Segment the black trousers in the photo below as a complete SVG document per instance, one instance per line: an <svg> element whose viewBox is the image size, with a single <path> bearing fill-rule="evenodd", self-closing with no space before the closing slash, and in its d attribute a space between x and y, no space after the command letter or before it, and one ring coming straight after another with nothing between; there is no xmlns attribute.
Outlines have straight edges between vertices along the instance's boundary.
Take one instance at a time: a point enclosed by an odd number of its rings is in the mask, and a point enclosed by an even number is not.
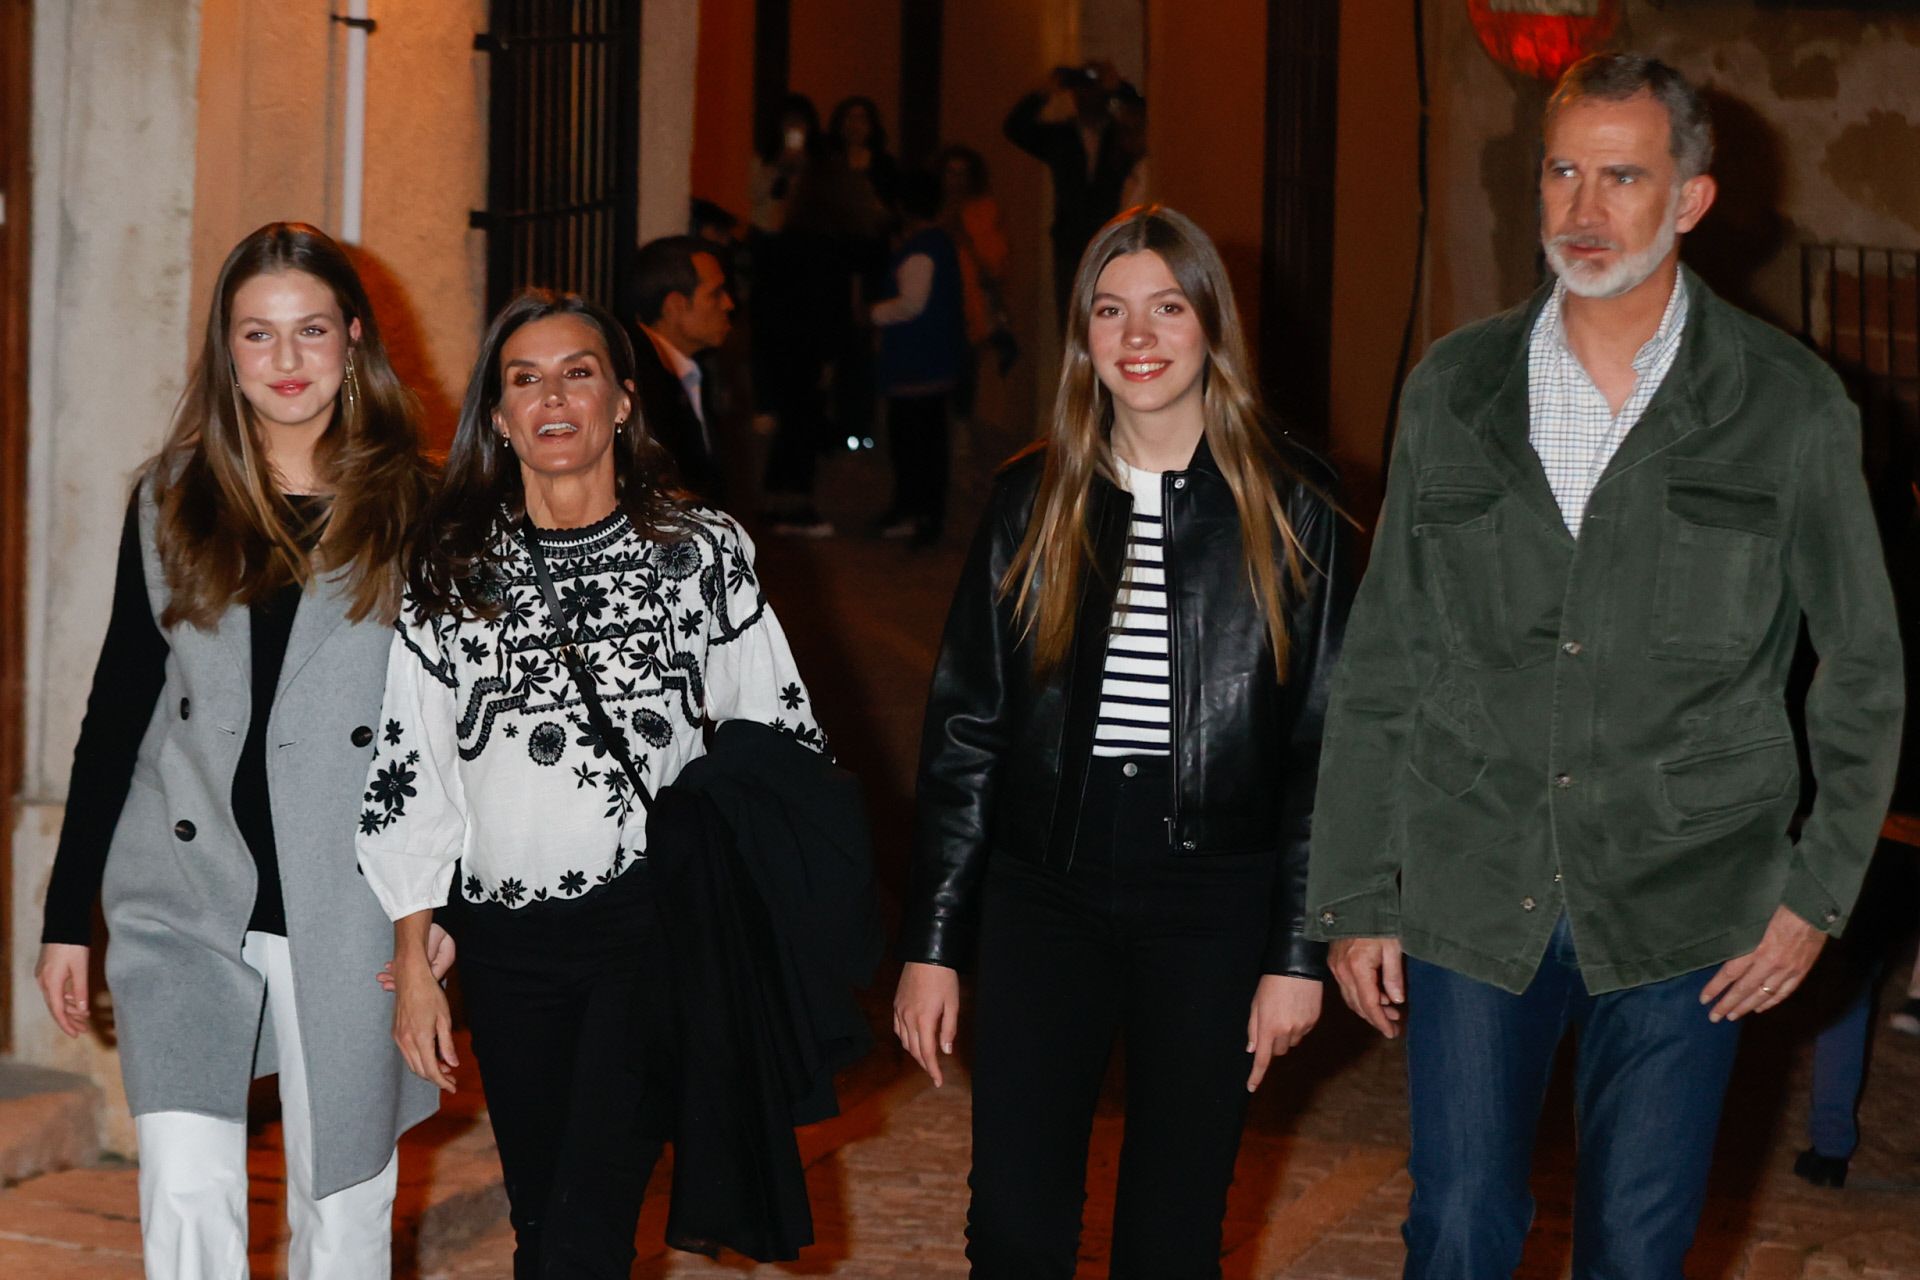
<svg viewBox="0 0 1920 1280"><path fill-rule="evenodd" d="M1247 1101L1246 1025L1268 935L1274 861L1271 853L1176 857L1169 847L1170 765L1164 758L1095 759L1088 780L1076 863L1064 874L1007 855L989 859L984 895L976 990L972 1167L967 1250L974 1276L991 1280L1070 1279L1078 1251L1091 1123L1116 1033L1125 1042L1125 1120L1110 1270L1114 1280L1179 1280L1220 1275L1220 1233Z"/></svg>
<svg viewBox="0 0 1920 1280"><path fill-rule="evenodd" d="M768 497L777 501L812 500L817 463L829 431L819 386L825 359L808 344L797 340L782 348L772 358L778 393L777 423L767 456L763 485Z"/></svg>
<svg viewBox="0 0 1920 1280"><path fill-rule="evenodd" d="M887 413L895 486L893 510L898 517L914 519L926 535L937 536L943 529L949 476L949 443L948 398L944 392L931 395L887 398Z"/></svg>
<svg viewBox="0 0 1920 1280"><path fill-rule="evenodd" d="M640 1203L663 1144L642 1109L649 1038L666 1034L670 1021L658 927L643 864L579 899L543 901L512 910L495 904L463 904L453 915L468 1022L501 1161L516 1240L514 1280L625 1280L631 1270Z"/></svg>

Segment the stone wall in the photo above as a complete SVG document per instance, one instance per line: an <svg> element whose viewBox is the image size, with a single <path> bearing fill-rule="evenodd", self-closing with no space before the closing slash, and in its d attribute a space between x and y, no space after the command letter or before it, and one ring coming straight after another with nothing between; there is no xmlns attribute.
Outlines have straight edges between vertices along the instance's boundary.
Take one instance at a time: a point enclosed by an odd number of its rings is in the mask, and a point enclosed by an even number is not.
<svg viewBox="0 0 1920 1280"><path fill-rule="evenodd" d="M1616 47L1643 49L1672 63L1707 90L1721 143L1714 170L1721 186L1720 200L1683 252L1716 288L1785 326L1798 324L1800 282L1799 245L1812 241L1910 248L1920 246L1920 15L1788 11L1752 0L1628 0ZM1433 5L1436 103L1434 285L1426 326L1430 338L1524 296L1536 278L1535 166L1538 160L1539 116L1548 88L1498 68L1478 47L1461 5Z"/></svg>
<svg viewBox="0 0 1920 1280"><path fill-rule="evenodd" d="M1644 49L1674 64L1708 91L1719 136L1719 203L1685 245L1685 256L1717 290L1787 328L1799 324L1801 244L1839 242L1912 249L1920 237L1920 15L1793 11L1757 0L1627 0L1613 47ZM1385 413L1413 270L1417 117L1410 10L1352 0L1343 7L1333 330L1333 444L1359 511L1370 515L1377 490ZM1475 38L1464 3L1430 0L1425 6L1432 107L1431 198L1427 286L1415 316L1415 352L1460 325L1520 301L1540 279L1536 196L1540 115L1550 88L1492 62Z"/></svg>

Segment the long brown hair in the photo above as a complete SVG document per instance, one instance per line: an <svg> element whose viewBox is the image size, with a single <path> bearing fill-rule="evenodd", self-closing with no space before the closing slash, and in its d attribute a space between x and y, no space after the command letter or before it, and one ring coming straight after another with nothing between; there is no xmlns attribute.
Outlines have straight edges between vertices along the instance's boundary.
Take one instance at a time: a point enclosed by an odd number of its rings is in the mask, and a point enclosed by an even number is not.
<svg viewBox="0 0 1920 1280"><path fill-rule="evenodd" d="M1127 209L1107 224L1084 250L1075 278L1065 330L1061 375L1046 443L1043 471L1028 527L998 587L1003 598L1012 597L1023 635L1032 635L1037 676L1057 668L1071 646L1081 576L1094 557L1088 518L1094 476L1122 484L1112 451L1113 401L1097 374L1088 344L1093 298L1102 270L1118 256L1146 251L1160 255L1200 321L1209 349L1202 375L1205 441L1236 502L1248 588L1264 614L1277 672L1284 681L1288 666L1287 595L1304 588L1304 552L1284 510L1283 491L1303 480L1281 457L1261 407L1228 275L1212 240L1190 218L1157 204Z"/></svg>
<svg viewBox="0 0 1920 1280"><path fill-rule="evenodd" d="M348 618L391 620L398 612L407 537L426 498L426 467L419 453L418 402L394 372L359 276L340 247L321 231L304 223L276 222L253 231L229 253L215 282L203 343L164 446L147 467L158 497L157 545L171 596L161 622L211 628L232 605L253 603L291 583L308 584L316 573L344 572L350 596ZM233 299L241 286L258 275L303 271L329 287L349 328L358 319L361 337L349 345L350 372L337 397L331 421L315 447L315 471L335 495L311 527L278 490L268 465L258 417L240 392L230 345Z"/></svg>
<svg viewBox="0 0 1920 1280"><path fill-rule="evenodd" d="M428 506L423 534L408 576L413 610L421 618L447 614L491 618L501 609L493 573L504 557L501 541L503 527L525 515L525 493L517 455L498 441L492 419L503 393L502 352L511 335L530 322L558 315L576 316L596 329L604 340L615 385L633 387L637 360L624 326L606 310L574 294L529 288L508 302L489 327L471 374L441 481ZM635 397L635 417L612 440L617 498L640 537L659 542L684 541L691 533L690 499L680 486L671 455L644 427Z"/></svg>

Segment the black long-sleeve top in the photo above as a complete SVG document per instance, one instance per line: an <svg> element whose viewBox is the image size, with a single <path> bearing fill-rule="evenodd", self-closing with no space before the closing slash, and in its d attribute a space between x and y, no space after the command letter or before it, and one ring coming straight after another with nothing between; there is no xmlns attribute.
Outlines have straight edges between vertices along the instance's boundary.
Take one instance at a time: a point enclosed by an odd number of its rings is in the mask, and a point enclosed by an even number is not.
<svg viewBox="0 0 1920 1280"><path fill-rule="evenodd" d="M163 687L169 646L151 611L143 567L137 499L129 505L121 537L110 617L75 752L64 819L43 915L42 943L90 944L93 904L99 893L111 840L127 797L138 753ZM252 714L231 787L234 821L256 864L259 886L247 930L285 935L286 925L268 793L265 756L267 725L302 587L294 582L251 606ZM289 494L298 515L309 516L327 499Z"/></svg>

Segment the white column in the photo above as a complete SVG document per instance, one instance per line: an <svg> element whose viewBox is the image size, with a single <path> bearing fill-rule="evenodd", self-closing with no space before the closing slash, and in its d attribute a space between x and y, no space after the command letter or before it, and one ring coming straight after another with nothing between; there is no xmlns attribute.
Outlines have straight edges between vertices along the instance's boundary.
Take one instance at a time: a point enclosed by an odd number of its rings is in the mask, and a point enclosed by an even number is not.
<svg viewBox="0 0 1920 1280"><path fill-rule="evenodd" d="M181 387L194 324L189 289L199 26L196 0L71 0L37 7L34 35L34 198L29 368L28 585L26 636L25 776L12 834L9 1015L16 1058L93 1075L105 1089L108 1146L125 1151L132 1146L113 1053L92 1040L67 1041L46 1018L32 975L46 883L60 823L70 759L108 611L118 533L133 470L160 442Z"/></svg>

